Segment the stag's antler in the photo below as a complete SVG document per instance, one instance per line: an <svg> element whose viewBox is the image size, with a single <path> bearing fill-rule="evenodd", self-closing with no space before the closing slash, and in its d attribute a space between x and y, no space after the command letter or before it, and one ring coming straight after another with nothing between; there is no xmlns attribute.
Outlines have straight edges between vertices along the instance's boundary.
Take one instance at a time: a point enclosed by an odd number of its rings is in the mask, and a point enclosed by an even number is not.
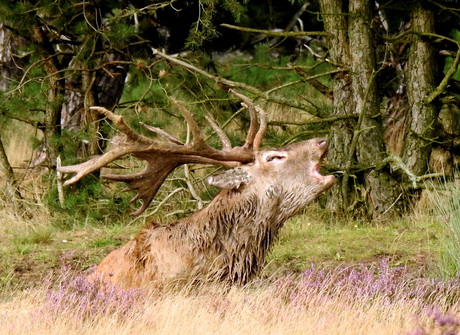
<svg viewBox="0 0 460 335"><path fill-rule="evenodd" d="M209 121L223 143L223 149L219 150L210 146L205 142L202 132L189 111L179 102L171 98L173 105L178 108L188 124L194 140L189 144L184 144L162 130L154 127L145 126L151 131L161 135L167 141L159 141L138 134L126 124L123 118L102 107L89 107L102 114L111 121L120 132L115 135L111 142L112 147L104 154L88 161L77 165L60 167L59 171L63 173L76 173L75 176L66 181L64 185L72 184L94 171L106 166L113 161L128 154L148 162L145 169L138 173L123 175L109 174L102 176L106 179L125 182L129 185L124 190L136 190L137 194L131 201L142 199L144 204L132 215L139 215L148 207L160 187L168 175L178 166L188 163L195 163L232 166L253 161L255 152L259 150L260 143L265 132L267 123L264 111L258 107L247 97L230 89L233 94L242 99L245 107L249 110L251 119L250 126L245 143L242 147L236 147L232 148L227 136L214 122ZM259 114L260 122L256 119Z"/></svg>

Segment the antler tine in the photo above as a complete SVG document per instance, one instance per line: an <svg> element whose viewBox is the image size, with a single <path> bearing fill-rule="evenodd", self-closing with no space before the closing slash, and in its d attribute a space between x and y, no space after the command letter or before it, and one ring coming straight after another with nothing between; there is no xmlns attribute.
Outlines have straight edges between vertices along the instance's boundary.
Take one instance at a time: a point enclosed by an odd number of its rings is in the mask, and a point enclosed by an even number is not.
<svg viewBox="0 0 460 335"><path fill-rule="evenodd" d="M96 111L105 116L114 123L115 126L130 139L137 142L150 143L155 143L155 141L143 136L136 133L132 129L124 120L122 116L117 115L103 107L97 106L93 106L88 108Z"/></svg>
<svg viewBox="0 0 460 335"><path fill-rule="evenodd" d="M260 106L255 106L251 99L242 94L230 89L229 91L243 101L242 106L246 108L249 112L251 120L250 123L250 128L247 135L246 140L245 147L258 151L267 127L267 119L266 114ZM259 122L256 115L259 115L260 122Z"/></svg>
<svg viewBox="0 0 460 335"><path fill-rule="evenodd" d="M141 125L148 130L159 135L169 141L175 144L182 145L184 145L184 143L183 143L165 131L157 127L155 127L148 125L143 122L140 122Z"/></svg>
<svg viewBox="0 0 460 335"><path fill-rule="evenodd" d="M206 143L204 139L201 131L195 120L188 109L182 104L172 97L170 99L174 107L178 108L181 113L184 117L186 121L190 128L190 130L193 136L193 146L197 148L203 147L209 147Z"/></svg>
<svg viewBox="0 0 460 335"><path fill-rule="evenodd" d="M232 148L231 142L227 135L225 133L217 124L212 118L211 116L205 115L205 117L208 122L211 126L220 139L224 150L231 150Z"/></svg>
<svg viewBox="0 0 460 335"><path fill-rule="evenodd" d="M113 161L117 159L130 152L130 148L126 147L117 147L119 148L114 148L103 155L94 158L81 164L69 166L62 166L57 169L62 173L76 173L76 175L69 179L64 183L64 186L70 185L78 181L84 177L92 172L97 170L107 165Z"/></svg>
<svg viewBox="0 0 460 335"><path fill-rule="evenodd" d="M105 116L114 123L114 125L125 135L121 135L116 136L112 139L112 143L115 144L109 151L102 155L80 164L69 166L62 166L58 168L59 171L66 174L75 173L75 175L64 183L65 186L75 183L87 175L107 165L113 161L123 156L132 152L137 148L132 145L132 143L137 143L144 149L157 144L158 142L138 134L132 130L124 120L122 116L117 115L103 107L95 106L89 108L94 110Z"/></svg>
<svg viewBox="0 0 460 335"><path fill-rule="evenodd" d="M254 107L256 111L259 116L260 124L259 129L255 137L254 138L254 142L253 147L255 151L258 151L260 147L261 143L266 131L268 122L266 113L265 112L260 106L254 106Z"/></svg>

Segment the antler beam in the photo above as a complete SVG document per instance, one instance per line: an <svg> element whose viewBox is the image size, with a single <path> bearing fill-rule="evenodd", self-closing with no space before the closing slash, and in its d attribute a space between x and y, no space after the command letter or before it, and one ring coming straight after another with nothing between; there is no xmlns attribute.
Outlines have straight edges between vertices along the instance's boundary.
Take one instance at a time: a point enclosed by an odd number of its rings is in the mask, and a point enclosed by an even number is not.
<svg viewBox="0 0 460 335"><path fill-rule="evenodd" d="M189 144L184 144L162 130L154 127L144 126L149 130L162 136L166 141L155 140L136 133L124 120L122 116L117 115L102 107L90 107L110 120L119 131L111 141L111 148L104 154L81 164L61 167L57 169L64 174L75 173L73 177L66 181L64 185L69 185L75 183L85 176L126 155L130 155L146 161L147 165L143 171L137 173L125 175L105 174L103 178L111 180L122 181L128 184L125 190L134 190L138 193L131 201L143 199L142 207L132 214L139 215L148 207L160 187L168 175L177 167L183 164L191 163L220 165L233 167L243 163L254 161L254 153L258 150L267 125L265 113L247 97L231 90L231 93L240 98L248 108L251 118L250 127L244 146L232 148L229 139L216 123L210 122L223 143L223 150L218 150L208 145L205 141L200 128L187 108L171 97L172 104L181 112L187 123L193 136L193 141ZM257 121L257 113L261 121Z"/></svg>

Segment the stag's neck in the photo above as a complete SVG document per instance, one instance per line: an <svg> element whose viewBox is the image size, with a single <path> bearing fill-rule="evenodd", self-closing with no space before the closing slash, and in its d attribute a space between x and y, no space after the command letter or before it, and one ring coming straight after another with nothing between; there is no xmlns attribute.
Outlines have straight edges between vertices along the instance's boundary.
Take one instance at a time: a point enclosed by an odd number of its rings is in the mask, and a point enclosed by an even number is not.
<svg viewBox="0 0 460 335"><path fill-rule="evenodd" d="M233 191L222 191L205 209L186 219L182 224L186 226L194 254L196 266L211 269L209 276L219 278L228 278L233 282L244 283L259 270L264 261L266 255L275 240L279 230L295 209L284 208L280 190L274 188L265 192L263 196L254 194L248 195ZM208 271L205 269L197 269L197 271Z"/></svg>

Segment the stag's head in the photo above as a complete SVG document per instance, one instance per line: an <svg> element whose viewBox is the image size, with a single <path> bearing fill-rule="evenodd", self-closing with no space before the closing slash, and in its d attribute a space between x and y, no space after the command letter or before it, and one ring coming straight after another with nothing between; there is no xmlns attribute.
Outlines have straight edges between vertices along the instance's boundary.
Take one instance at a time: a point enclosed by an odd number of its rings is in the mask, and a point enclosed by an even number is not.
<svg viewBox="0 0 460 335"><path fill-rule="evenodd" d="M293 212L303 207L334 184L336 178L332 175L324 176L320 172L322 161L327 151L328 145L326 140L322 138L313 139L292 144L276 149L262 150L255 153L254 161L249 163L208 178L208 183L219 188L243 193L247 192L278 197L285 207L292 208ZM296 204L288 204L289 200Z"/></svg>

